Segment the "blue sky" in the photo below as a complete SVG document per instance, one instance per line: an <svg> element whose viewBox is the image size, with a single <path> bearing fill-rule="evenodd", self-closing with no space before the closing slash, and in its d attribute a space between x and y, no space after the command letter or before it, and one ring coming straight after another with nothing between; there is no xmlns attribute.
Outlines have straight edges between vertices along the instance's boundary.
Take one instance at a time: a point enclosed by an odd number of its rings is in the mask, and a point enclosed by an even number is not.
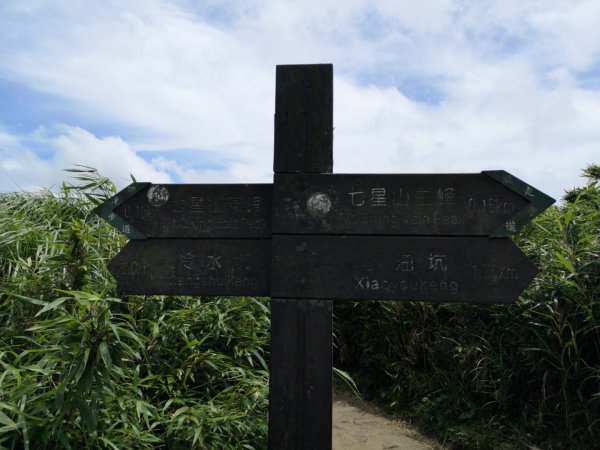
<svg viewBox="0 0 600 450"><path fill-rule="evenodd" d="M245 1L142 0L89 2L70 0L1 0L0 5L0 192L54 187L68 175L62 170L77 164L92 165L124 187L131 172L139 181L204 183L221 182L271 182L272 176L275 69L276 64L334 63L334 171L340 173L416 173L473 172L503 168L557 198L569 187L581 184L581 169L600 159L600 4L597 0L491 0L474 2L462 0L300 1L267 0Z"/></svg>

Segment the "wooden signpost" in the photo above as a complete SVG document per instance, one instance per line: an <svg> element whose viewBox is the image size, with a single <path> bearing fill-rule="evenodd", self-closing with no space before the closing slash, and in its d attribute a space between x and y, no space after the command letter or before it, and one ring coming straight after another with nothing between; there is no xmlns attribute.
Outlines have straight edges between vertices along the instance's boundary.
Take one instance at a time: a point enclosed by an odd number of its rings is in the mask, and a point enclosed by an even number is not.
<svg viewBox="0 0 600 450"><path fill-rule="evenodd" d="M433 174L349 175L333 174L333 65L277 66L276 87L274 184L155 185L148 183L134 183L97 208L97 213L132 240L108 265L122 291L135 294L218 296L250 295L271 297L270 389L269 400L269 449L331 449L332 300L336 299L493 303L514 302L538 271L508 237L552 204L555 200L503 170L475 174Z"/></svg>

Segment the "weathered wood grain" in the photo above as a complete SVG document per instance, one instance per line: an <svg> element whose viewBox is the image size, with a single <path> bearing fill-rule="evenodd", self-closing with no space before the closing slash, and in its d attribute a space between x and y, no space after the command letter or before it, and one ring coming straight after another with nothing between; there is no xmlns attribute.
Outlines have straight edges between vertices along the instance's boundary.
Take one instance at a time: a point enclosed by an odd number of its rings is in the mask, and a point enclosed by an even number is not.
<svg viewBox="0 0 600 450"><path fill-rule="evenodd" d="M128 293L135 294L209 296L232 296L243 295L270 296L271 240L247 239L149 239L147 240L131 240L109 264L109 269L117 281L119 288Z"/></svg>
<svg viewBox="0 0 600 450"><path fill-rule="evenodd" d="M150 184L117 207L114 212L147 238L271 238L272 191L272 184Z"/></svg>
<svg viewBox="0 0 600 450"><path fill-rule="evenodd" d="M279 173L306 172L327 173L333 171L333 66L329 64L316 64L314 65L278 65L276 69L275 129L274 144L274 172Z"/></svg>
<svg viewBox="0 0 600 450"><path fill-rule="evenodd" d="M488 236L530 203L526 199L484 174L275 174L274 203L278 205L273 214L273 234L319 234L420 235Z"/></svg>
<svg viewBox="0 0 600 450"><path fill-rule="evenodd" d="M537 273L537 269L509 238L421 237L318 236L273 236L272 296L280 298L428 301L433 302L465 302L498 303L514 302Z"/></svg>
<svg viewBox="0 0 600 450"><path fill-rule="evenodd" d="M315 300L307 302L273 297L271 302L272 314L269 396L269 430L268 445L270 450L293 449L332 449L332 301ZM327 173L332 171L333 122L333 65L277 66L274 165L274 173L307 172ZM274 209L282 208L282 204L273 204Z"/></svg>

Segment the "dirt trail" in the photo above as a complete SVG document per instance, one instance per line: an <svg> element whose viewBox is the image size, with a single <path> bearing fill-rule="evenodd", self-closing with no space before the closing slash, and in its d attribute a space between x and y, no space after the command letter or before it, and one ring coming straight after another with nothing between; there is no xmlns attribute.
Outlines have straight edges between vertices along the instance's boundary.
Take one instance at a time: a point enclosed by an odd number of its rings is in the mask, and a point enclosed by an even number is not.
<svg viewBox="0 0 600 450"><path fill-rule="evenodd" d="M420 450L440 450L444 448L422 437L413 429L402 422L390 420L372 406L362 402L349 394L338 390L334 390L333 399L333 450Z"/></svg>

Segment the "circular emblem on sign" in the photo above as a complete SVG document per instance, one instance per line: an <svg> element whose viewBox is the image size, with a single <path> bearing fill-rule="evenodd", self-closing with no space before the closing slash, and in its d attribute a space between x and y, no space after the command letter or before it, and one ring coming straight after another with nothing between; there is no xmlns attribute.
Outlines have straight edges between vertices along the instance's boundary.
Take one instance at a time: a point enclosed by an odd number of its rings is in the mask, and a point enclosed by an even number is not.
<svg viewBox="0 0 600 450"><path fill-rule="evenodd" d="M328 195L324 193L315 193L310 196L307 201L307 207L308 211L313 217L317 218L321 218L328 214L331 208L332 203Z"/></svg>
<svg viewBox="0 0 600 450"><path fill-rule="evenodd" d="M158 185L154 185L149 188L147 193L147 197L150 204L156 207L160 207L164 205L168 201L169 197L168 191L165 186Z"/></svg>

